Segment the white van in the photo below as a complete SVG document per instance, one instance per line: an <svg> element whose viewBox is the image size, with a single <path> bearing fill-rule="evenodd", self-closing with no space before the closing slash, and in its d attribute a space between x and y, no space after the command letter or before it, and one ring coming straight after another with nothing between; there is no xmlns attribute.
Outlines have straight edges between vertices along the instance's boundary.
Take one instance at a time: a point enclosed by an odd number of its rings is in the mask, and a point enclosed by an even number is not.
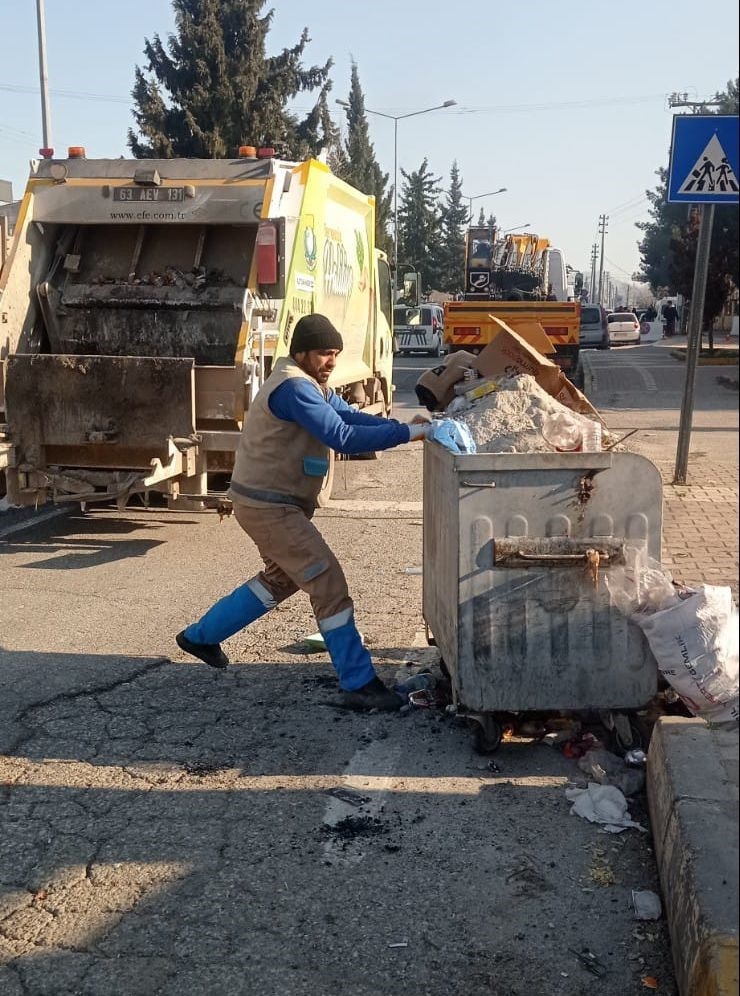
<svg viewBox="0 0 740 996"><path fill-rule="evenodd" d="M430 356L440 357L444 350L444 311L439 305L423 304L416 307L397 305L394 309L394 351L402 355L415 352L423 352Z"/></svg>
<svg viewBox="0 0 740 996"><path fill-rule="evenodd" d="M556 248L550 248L546 250L547 256L547 285L552 285L552 292L556 301L566 301L572 299L572 290L569 295L568 275L563 250Z"/></svg>

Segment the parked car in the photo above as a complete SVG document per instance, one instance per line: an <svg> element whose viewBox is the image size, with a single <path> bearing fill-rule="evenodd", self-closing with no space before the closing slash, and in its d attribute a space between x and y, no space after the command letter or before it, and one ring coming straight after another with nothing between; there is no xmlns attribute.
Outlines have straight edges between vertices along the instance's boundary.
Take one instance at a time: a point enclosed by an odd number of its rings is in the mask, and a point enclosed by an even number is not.
<svg viewBox="0 0 740 996"><path fill-rule="evenodd" d="M635 312L617 311L607 315L608 334L610 345L623 344L640 344L640 325Z"/></svg>
<svg viewBox="0 0 740 996"><path fill-rule="evenodd" d="M444 326L444 313L441 306L427 304L416 307L397 305L394 309L394 350L402 355L415 352L423 352L431 356L439 357L443 354Z"/></svg>
<svg viewBox="0 0 740 996"><path fill-rule="evenodd" d="M587 348L610 349L606 310L597 304L584 304L581 308L579 339L580 348Z"/></svg>

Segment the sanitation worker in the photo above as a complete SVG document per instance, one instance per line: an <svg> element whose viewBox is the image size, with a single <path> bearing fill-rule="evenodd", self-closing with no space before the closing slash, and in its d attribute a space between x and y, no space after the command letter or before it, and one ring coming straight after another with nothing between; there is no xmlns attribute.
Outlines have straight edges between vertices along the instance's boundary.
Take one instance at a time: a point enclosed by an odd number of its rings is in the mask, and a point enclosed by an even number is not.
<svg viewBox="0 0 740 996"><path fill-rule="evenodd" d="M236 520L256 545L264 563L263 570L214 604L203 617L175 636L180 649L215 668L227 668L229 661L219 644L301 589L308 593L317 622L337 674L344 705L352 710L396 710L404 703L379 679L356 627L352 601L342 567L312 521L322 483L329 466L330 450L347 455L381 450L426 437L432 424L421 416L409 424L366 414L352 408L326 385L343 347L342 337L325 315L315 314L302 317L294 327L289 356L278 359L247 413L237 453L229 492Z"/></svg>

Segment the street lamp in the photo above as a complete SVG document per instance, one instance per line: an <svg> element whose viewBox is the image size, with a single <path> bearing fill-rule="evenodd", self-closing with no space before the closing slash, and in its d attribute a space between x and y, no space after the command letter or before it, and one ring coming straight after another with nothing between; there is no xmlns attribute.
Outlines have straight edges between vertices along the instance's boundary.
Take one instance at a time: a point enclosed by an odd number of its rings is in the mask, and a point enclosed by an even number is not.
<svg viewBox="0 0 740 996"><path fill-rule="evenodd" d="M525 224L521 225L503 231L502 234L508 234L512 232L517 232L521 231L530 227L530 222Z"/></svg>
<svg viewBox="0 0 740 996"><path fill-rule="evenodd" d="M366 113L374 114L392 120L394 124L394 217L393 277L392 279L393 307L396 303L397 291L398 251L398 182L397 178L398 168L398 121L404 119L424 114L440 109L444 109L456 105L456 100L450 99L439 105L401 115L393 115L383 112L375 111L365 107ZM336 98L335 103L347 109L350 107L349 103Z"/></svg>
<svg viewBox="0 0 740 996"><path fill-rule="evenodd" d="M499 188L498 190L470 197L466 197L469 203L469 227L472 223L472 204L474 200L493 196L502 192L506 192L508 188Z"/></svg>

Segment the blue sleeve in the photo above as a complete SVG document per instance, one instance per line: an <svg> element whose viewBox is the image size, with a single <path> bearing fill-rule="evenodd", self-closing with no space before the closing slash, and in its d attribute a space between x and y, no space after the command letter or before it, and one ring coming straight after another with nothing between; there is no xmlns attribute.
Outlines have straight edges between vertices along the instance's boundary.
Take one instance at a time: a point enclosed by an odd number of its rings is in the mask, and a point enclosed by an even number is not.
<svg viewBox="0 0 740 996"><path fill-rule="evenodd" d="M390 421L397 421L374 415L365 413L356 409L351 406L332 390L330 390L327 401L345 423L351 425L386 425Z"/></svg>
<svg viewBox="0 0 740 996"><path fill-rule="evenodd" d="M295 421L331 449L337 452L349 455L387 449L409 441L409 429L407 425L395 421L368 416L372 423L352 424L345 421L333 404L326 401L318 386L314 387L307 381L295 378L286 381L274 390L269 397L269 407L274 416L287 421Z"/></svg>

